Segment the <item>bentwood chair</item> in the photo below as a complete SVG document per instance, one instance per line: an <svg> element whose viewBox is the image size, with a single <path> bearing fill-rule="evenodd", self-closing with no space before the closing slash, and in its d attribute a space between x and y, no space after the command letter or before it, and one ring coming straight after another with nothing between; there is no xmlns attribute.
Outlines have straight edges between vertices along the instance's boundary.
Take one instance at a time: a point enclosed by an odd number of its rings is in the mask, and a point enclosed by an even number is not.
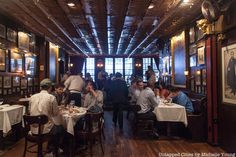
<svg viewBox="0 0 236 157"><path fill-rule="evenodd" d="M77 131L78 137L80 140L81 138L88 142L90 151L90 156L92 156L92 148L95 138L97 137L100 143L101 148L103 155L104 153L102 142L103 128L103 127L103 112L98 112L100 113L87 113L85 117L85 124L82 130Z"/></svg>
<svg viewBox="0 0 236 157"><path fill-rule="evenodd" d="M33 153L37 153L37 156L39 157L43 157L43 149L42 147L44 142L48 141L49 139L49 134L43 134L42 132L44 124L46 124L48 121L48 117L45 115L32 116L28 115L24 115L23 117L24 123L24 131L25 143L23 157L25 157L27 151L28 152ZM31 127L36 127L38 128L38 132L37 134L33 134L30 130ZM34 146L36 146L37 144L38 148L37 151L34 151L32 150ZM28 146L28 142L34 143L32 145Z"/></svg>

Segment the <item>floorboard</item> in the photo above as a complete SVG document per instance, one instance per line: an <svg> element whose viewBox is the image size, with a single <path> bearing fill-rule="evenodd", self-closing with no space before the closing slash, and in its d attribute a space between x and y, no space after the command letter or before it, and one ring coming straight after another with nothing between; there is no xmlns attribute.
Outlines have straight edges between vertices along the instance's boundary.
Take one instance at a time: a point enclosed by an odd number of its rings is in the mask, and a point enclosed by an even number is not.
<svg viewBox="0 0 236 157"><path fill-rule="evenodd" d="M178 155L178 153L185 153L185 157L190 157L194 153L220 153L225 152L221 148L212 146L206 143L194 143L190 141L185 139L171 140L165 140L165 138L156 139L143 137L133 137L132 130L130 126L130 121L126 119L126 115L124 113L124 128L122 133L118 128L114 127L112 123L112 112L105 112L105 136L106 138L104 142L104 147L105 153L103 155L100 149L100 145L95 143L93 150L93 156L100 157L148 157L154 157L163 156L163 153ZM1 157L21 157L23 153L24 139L19 140L13 147L5 152ZM84 150L83 152L78 152L76 156L80 156L84 157L89 156L89 150ZM36 154L27 153L27 157L36 157Z"/></svg>

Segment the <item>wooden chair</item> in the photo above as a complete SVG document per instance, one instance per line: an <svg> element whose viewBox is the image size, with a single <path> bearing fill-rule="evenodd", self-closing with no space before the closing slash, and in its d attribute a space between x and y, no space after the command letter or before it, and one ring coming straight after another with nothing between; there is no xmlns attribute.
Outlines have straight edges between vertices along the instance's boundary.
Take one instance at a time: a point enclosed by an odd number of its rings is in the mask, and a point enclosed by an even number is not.
<svg viewBox="0 0 236 157"><path fill-rule="evenodd" d="M28 115L24 115L23 117L24 123L24 129L25 145L24 150L23 157L25 157L27 151L28 152L33 153L37 153L37 156L39 157L43 157L43 151L42 147L43 143L49 140L49 134L43 134L42 131L43 125L47 123L48 121L48 117L45 115L32 116ZM33 134L30 132L30 128L31 126L38 127L38 134ZM38 147L37 151L32 151L31 148L37 145ZM29 146L27 145L28 143L29 142L35 143L33 145Z"/></svg>
<svg viewBox="0 0 236 157"><path fill-rule="evenodd" d="M140 132L142 132L146 133L151 134L155 137L157 137L158 136L155 129L154 130L154 125L156 120L154 116L154 118L148 118L141 115L143 114L138 114L138 111L142 109L141 108L139 105L132 105L132 110L135 114L134 121L133 126L134 124L133 130L135 135L136 134Z"/></svg>
<svg viewBox="0 0 236 157"><path fill-rule="evenodd" d="M88 142L90 151L90 156L92 156L92 149L93 143L95 138L98 137L98 141L99 140L102 152L104 155L104 152L102 142L102 137L101 137L103 133L103 112L98 112L100 113L87 113L85 117L85 125L83 129L78 131L77 134L78 134L78 138L80 139L82 138Z"/></svg>

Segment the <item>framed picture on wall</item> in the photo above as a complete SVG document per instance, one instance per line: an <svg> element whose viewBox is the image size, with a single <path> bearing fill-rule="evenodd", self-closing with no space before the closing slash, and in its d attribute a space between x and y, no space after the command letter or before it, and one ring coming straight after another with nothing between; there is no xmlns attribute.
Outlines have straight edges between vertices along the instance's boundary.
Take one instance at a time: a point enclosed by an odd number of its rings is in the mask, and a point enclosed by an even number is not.
<svg viewBox="0 0 236 157"><path fill-rule="evenodd" d="M21 89L26 89L27 87L27 78L21 78Z"/></svg>
<svg viewBox="0 0 236 157"><path fill-rule="evenodd" d="M206 69L202 69L202 85L206 85Z"/></svg>
<svg viewBox="0 0 236 157"><path fill-rule="evenodd" d="M22 69L23 59L21 54L15 52L11 52L10 66L11 72L22 72Z"/></svg>
<svg viewBox="0 0 236 157"><path fill-rule="evenodd" d="M192 67L196 66L196 55L192 55L191 57L190 55L190 67Z"/></svg>
<svg viewBox="0 0 236 157"><path fill-rule="evenodd" d="M190 42L191 43L195 42L195 30L194 27L190 28L189 33L190 40L189 38Z"/></svg>
<svg viewBox="0 0 236 157"><path fill-rule="evenodd" d="M36 65L35 67L36 63L36 57L34 56L25 56L25 66L26 74L29 75L34 75L35 71L36 67L35 69Z"/></svg>
<svg viewBox="0 0 236 157"><path fill-rule="evenodd" d="M10 28L7 28L7 38L8 40L13 42L16 43L17 39L17 32Z"/></svg>
<svg viewBox="0 0 236 157"><path fill-rule="evenodd" d="M20 85L20 77L18 76L13 76L13 87L19 87Z"/></svg>
<svg viewBox="0 0 236 157"><path fill-rule="evenodd" d="M0 24L0 37L2 38L6 38L6 29L5 25Z"/></svg>
<svg viewBox="0 0 236 157"><path fill-rule="evenodd" d="M4 84L4 88L11 88L11 76L4 76L3 79Z"/></svg>
<svg viewBox="0 0 236 157"><path fill-rule="evenodd" d="M197 45L195 44L193 44L189 46L189 54L192 55L197 53Z"/></svg>
<svg viewBox="0 0 236 157"><path fill-rule="evenodd" d="M229 103L232 104L236 104L236 66L236 44L233 44L222 48L222 69L222 94L223 102Z"/></svg>
<svg viewBox="0 0 236 157"><path fill-rule="evenodd" d="M2 49L0 49L0 71L5 71L6 69L6 50Z"/></svg>
<svg viewBox="0 0 236 157"><path fill-rule="evenodd" d="M2 88L3 84L2 76L0 76L0 88Z"/></svg>
<svg viewBox="0 0 236 157"><path fill-rule="evenodd" d="M21 49L29 51L29 35L26 33L22 32L18 32L18 47Z"/></svg>
<svg viewBox="0 0 236 157"><path fill-rule="evenodd" d="M204 53L205 48L203 47L199 47L197 50L197 64L200 65L205 64L205 51Z"/></svg>
<svg viewBox="0 0 236 157"><path fill-rule="evenodd" d="M28 86L33 86L33 79L32 78L28 78Z"/></svg>

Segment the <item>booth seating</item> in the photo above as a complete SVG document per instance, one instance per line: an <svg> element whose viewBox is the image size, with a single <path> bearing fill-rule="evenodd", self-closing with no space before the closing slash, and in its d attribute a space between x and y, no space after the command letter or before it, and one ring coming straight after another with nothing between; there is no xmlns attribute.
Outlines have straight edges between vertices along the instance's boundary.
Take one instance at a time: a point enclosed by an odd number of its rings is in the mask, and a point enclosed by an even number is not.
<svg viewBox="0 0 236 157"><path fill-rule="evenodd" d="M188 123L187 131L188 137L189 138L193 141L196 142L204 141L206 140L207 132L207 107L206 109L207 103L206 96L204 95L189 93L188 95L190 98L193 104L194 112L193 114L189 114L187 115Z"/></svg>

